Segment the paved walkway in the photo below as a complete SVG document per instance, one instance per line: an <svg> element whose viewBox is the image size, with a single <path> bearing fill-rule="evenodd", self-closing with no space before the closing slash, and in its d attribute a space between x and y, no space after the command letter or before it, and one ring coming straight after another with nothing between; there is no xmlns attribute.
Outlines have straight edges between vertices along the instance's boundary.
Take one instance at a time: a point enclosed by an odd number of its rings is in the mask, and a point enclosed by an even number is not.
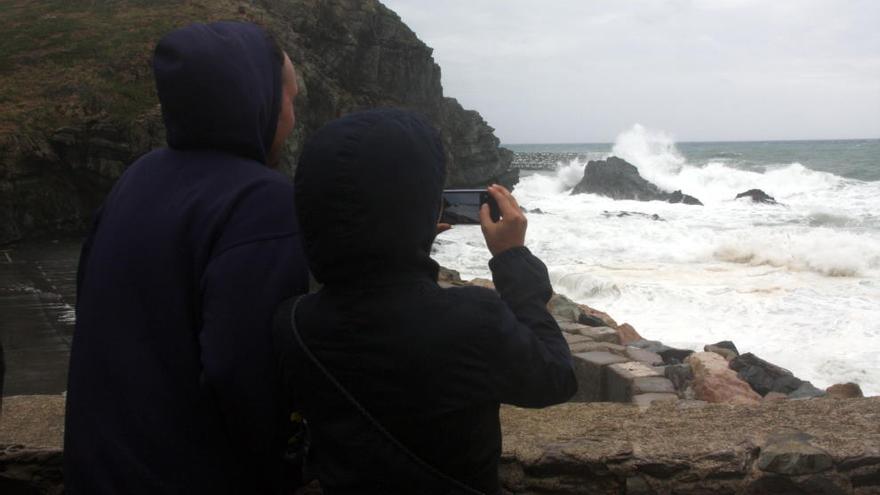
<svg viewBox="0 0 880 495"><path fill-rule="evenodd" d="M53 242L49 241L0 249L0 341L5 352L6 370L3 391L4 396L28 394L58 394L66 390L70 342L73 330L76 268L79 248L78 241Z"/></svg>

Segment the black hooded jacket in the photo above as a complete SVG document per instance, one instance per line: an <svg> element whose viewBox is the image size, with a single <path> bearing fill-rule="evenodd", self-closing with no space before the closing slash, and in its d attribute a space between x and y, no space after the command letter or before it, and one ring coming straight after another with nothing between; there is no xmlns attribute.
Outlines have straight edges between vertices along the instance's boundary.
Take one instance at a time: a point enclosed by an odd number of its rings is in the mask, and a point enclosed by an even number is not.
<svg viewBox="0 0 880 495"><path fill-rule="evenodd" d="M353 114L329 124L315 134L303 150L295 180L298 213L313 274L326 285L318 293L299 298L295 323L308 347L363 406L409 449L440 471L485 493L497 494L501 436L498 413L500 403L539 408L567 400L577 389L569 350L557 324L545 307L552 293L545 265L522 246L497 255L490 263L498 292L476 287L444 289L437 284L437 265L430 258L445 176L444 154L438 133L422 118L400 110L379 110ZM308 360L300 346L292 344L293 390L309 425L312 441L309 460L326 494L447 493L441 482L422 484L412 464L375 434L375 430ZM290 300L276 316L276 333L291 335Z"/></svg>
<svg viewBox="0 0 880 495"><path fill-rule="evenodd" d="M65 487L68 494L277 494L282 475L276 373L271 357L271 320L275 307L283 300L308 289L308 274L295 217L292 181L264 165L277 125L281 101L281 57L262 29L252 25L232 22L190 26L170 33L157 46L153 65L170 147L146 154L126 170L106 199L82 253L78 277L77 320L71 354L65 437Z"/></svg>

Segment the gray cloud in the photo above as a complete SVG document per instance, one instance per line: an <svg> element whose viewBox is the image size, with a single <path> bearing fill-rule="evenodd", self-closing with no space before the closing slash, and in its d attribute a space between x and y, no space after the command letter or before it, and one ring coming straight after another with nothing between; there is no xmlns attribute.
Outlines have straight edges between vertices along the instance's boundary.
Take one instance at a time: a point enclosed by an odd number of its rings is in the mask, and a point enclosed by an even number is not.
<svg viewBox="0 0 880 495"><path fill-rule="evenodd" d="M869 0L559 0L384 0L434 51L435 58L442 68L445 93L481 112L504 142L579 142L612 141L616 135L636 122L672 133L678 140L722 140L880 137L880 2Z"/></svg>

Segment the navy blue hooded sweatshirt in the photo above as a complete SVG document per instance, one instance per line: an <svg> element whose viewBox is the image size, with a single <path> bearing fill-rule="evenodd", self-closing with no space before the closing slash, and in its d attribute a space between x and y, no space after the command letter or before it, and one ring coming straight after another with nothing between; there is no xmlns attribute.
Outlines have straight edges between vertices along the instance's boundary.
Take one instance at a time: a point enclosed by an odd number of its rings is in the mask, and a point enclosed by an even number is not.
<svg viewBox="0 0 880 495"><path fill-rule="evenodd" d="M264 31L253 25L231 22L189 26L166 35L155 48L154 71L170 147L150 152L128 168L108 195L82 252L78 282L77 321L71 353L65 439L65 483L68 494L204 494L278 493L282 472L276 370L273 364L270 333L272 313L280 301L307 290L308 274L295 219L293 186L289 179L265 165L280 111L282 59Z"/></svg>
<svg viewBox="0 0 880 495"><path fill-rule="evenodd" d="M313 353L383 426L413 452L445 474L486 494L497 494L501 442L499 403L538 408L567 400L577 389L568 346L545 304L553 294L545 265L522 246L496 255L489 263L498 292L476 287L442 289L437 282L437 264L430 258L445 177L444 153L438 133L421 117L401 110L377 110L353 114L328 124L313 136L302 152L295 179L298 212L312 272L325 286L318 292L298 299L295 318L297 329ZM307 420L312 440L308 460L327 495L456 493L438 477L428 476L381 435L316 368L291 336L291 301L284 303L276 317L275 333L288 342L290 371L293 393Z"/></svg>

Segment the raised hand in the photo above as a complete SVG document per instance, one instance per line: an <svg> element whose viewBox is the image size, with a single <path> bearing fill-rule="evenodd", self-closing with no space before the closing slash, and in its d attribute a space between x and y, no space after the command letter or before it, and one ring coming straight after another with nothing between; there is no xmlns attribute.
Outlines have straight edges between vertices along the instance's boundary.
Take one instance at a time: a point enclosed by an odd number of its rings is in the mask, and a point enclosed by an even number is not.
<svg viewBox="0 0 880 495"><path fill-rule="evenodd" d="M498 185L493 185L488 188L488 192L497 203L502 217L497 223L491 220L489 205L483 204L480 211L480 220L483 234L490 253L494 256L515 247L524 246L527 226L527 219L514 197L505 187Z"/></svg>

